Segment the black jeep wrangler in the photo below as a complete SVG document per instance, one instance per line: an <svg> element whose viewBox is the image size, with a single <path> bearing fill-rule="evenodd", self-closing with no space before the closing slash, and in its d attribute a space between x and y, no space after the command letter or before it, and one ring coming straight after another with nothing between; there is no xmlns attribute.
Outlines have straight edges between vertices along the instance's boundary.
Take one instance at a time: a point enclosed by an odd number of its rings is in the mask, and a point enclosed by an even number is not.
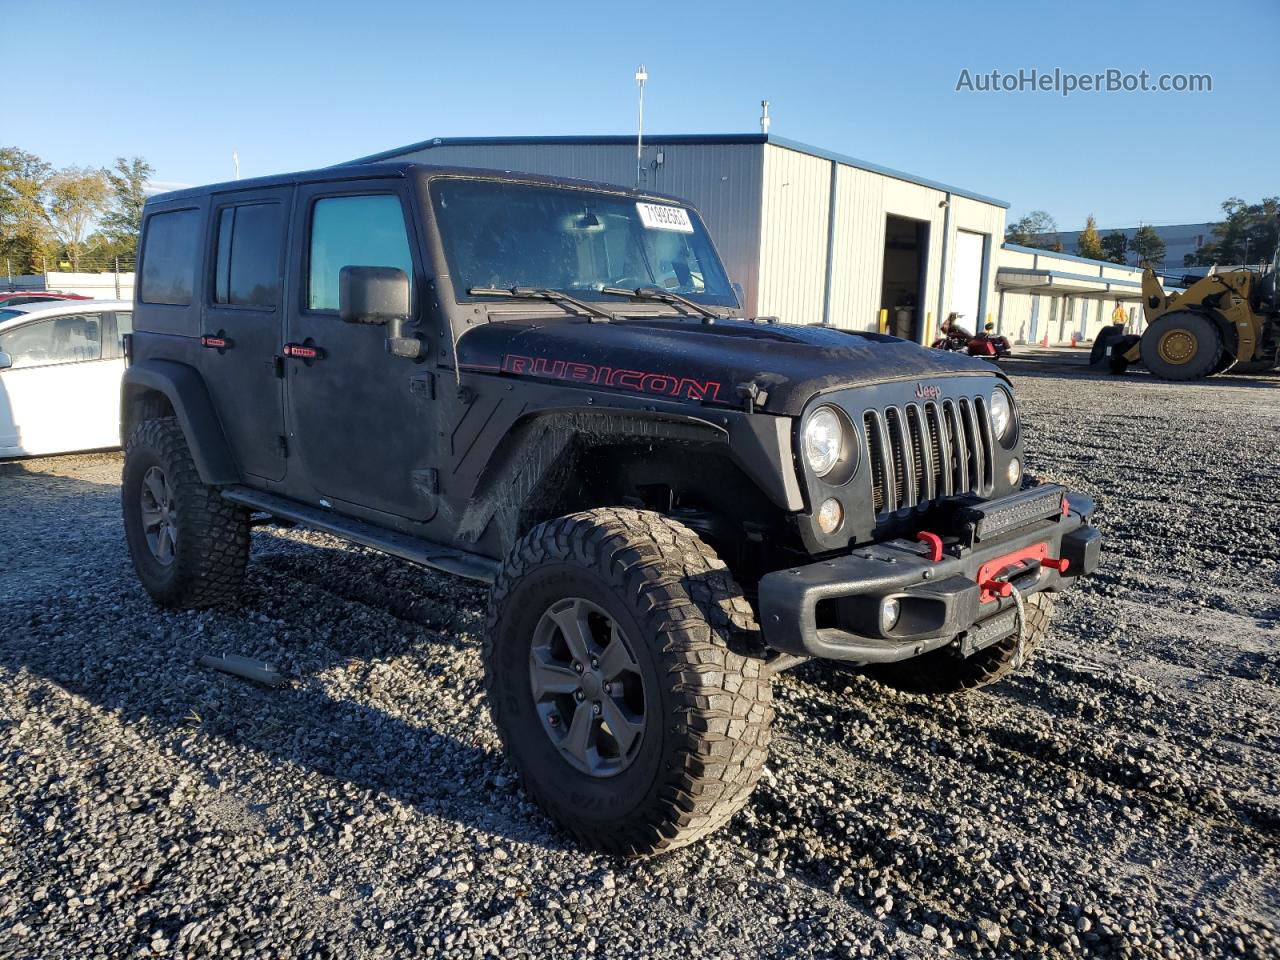
<svg viewBox="0 0 1280 960"><path fill-rule="evenodd" d="M555 820L588 846L631 855L675 848L718 828L747 800L767 758L773 673L810 658L866 668L897 689L942 694L988 684L1020 665L1048 630L1053 594L1096 567L1099 547L1090 501L1053 484L1023 488L1022 433L1009 381L989 364L885 336L740 318L738 299L697 212L681 201L615 187L529 175L380 163L224 184L153 197L146 205L134 326L122 396L123 510L129 550L142 584L163 605L194 608L234 599L246 573L251 518L308 526L443 571L492 583L483 661L493 720L527 790Z"/></svg>

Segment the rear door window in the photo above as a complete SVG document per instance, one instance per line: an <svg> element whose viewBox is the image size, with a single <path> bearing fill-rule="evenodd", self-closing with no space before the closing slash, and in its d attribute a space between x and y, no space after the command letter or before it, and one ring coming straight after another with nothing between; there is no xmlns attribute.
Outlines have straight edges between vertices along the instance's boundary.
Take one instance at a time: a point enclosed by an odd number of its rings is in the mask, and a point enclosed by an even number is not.
<svg viewBox="0 0 1280 960"><path fill-rule="evenodd" d="M213 300L215 304L275 309L279 299L279 271L284 229L283 206L278 202L244 204L223 208L219 214Z"/></svg>
<svg viewBox="0 0 1280 960"><path fill-rule="evenodd" d="M403 270L412 283L413 273L412 258L400 200L392 194L321 198L313 206L309 251L308 310L338 310L339 274L343 266L370 266L393 267Z"/></svg>
<svg viewBox="0 0 1280 960"><path fill-rule="evenodd" d="M142 268L140 282L140 298L142 302L156 304L189 305L192 300L198 250L200 212L190 209L153 214L148 218L142 258Z"/></svg>
<svg viewBox="0 0 1280 960"><path fill-rule="evenodd" d="M95 315L78 315L35 321L0 335L0 351L10 354L13 369L99 360L102 356L101 316Z"/></svg>

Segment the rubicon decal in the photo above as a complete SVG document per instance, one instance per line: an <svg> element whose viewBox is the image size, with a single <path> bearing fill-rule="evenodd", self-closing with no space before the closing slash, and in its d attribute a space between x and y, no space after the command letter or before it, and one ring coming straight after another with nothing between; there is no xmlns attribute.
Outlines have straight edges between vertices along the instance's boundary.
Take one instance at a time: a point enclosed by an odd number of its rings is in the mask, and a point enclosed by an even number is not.
<svg viewBox="0 0 1280 960"><path fill-rule="evenodd" d="M716 401L721 387L721 382L640 370L614 368L572 361L508 354L503 357L501 371L516 375L562 380L584 384L622 389L643 393L697 400Z"/></svg>

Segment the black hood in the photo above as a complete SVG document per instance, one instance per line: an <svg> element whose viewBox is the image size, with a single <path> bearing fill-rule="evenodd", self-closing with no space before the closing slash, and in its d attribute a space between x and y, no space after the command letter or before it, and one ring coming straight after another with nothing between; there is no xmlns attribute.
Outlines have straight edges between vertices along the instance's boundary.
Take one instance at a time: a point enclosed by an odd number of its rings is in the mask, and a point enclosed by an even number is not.
<svg viewBox="0 0 1280 960"><path fill-rule="evenodd" d="M956 353L931 349L893 337L821 327L725 320L714 323L660 319L591 323L576 319L545 318L536 320L494 321L472 328L460 338L457 350L460 369L575 383L593 387L700 401L735 407L743 405L741 386L754 382L768 397L759 405L769 413L798 415L812 396L831 389L901 380L929 381L942 377L999 375L990 363Z"/></svg>

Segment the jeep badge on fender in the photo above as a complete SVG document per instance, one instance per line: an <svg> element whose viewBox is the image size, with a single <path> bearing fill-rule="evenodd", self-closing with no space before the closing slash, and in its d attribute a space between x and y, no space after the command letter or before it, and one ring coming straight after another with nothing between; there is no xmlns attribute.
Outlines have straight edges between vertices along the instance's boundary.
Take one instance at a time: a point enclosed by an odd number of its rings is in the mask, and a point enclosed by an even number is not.
<svg viewBox="0 0 1280 960"><path fill-rule="evenodd" d="M529 797L583 846L627 856L674 849L715 831L745 804L767 760L775 672L809 659L831 670L862 667L893 688L942 695L990 683L1022 665L1048 631L1055 595L1096 569L1100 542L1090 500L1051 483L1023 489L1023 432L1011 382L989 363L872 333L747 320L699 214L683 202L643 191L530 175L381 162L190 189L149 198L145 206L131 354L122 389L124 535L139 579L158 604L187 610L235 600L246 576L251 515L317 530L491 586L482 655L492 721Z"/></svg>

